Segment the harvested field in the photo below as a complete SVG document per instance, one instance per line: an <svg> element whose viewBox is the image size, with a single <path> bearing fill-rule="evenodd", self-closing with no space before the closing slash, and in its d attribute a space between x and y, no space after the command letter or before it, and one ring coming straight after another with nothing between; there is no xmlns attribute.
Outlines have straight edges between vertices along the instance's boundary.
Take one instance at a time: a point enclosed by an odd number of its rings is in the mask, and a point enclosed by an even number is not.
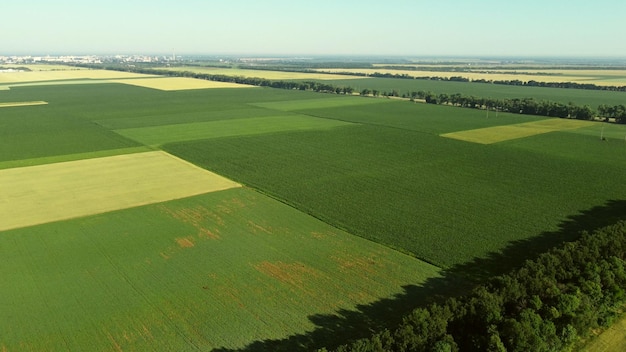
<svg viewBox="0 0 626 352"><path fill-rule="evenodd" d="M0 103L0 108L13 107L31 106L40 105L47 105L48 103L44 101L31 101L27 102L12 102Z"/></svg>
<svg viewBox="0 0 626 352"><path fill-rule="evenodd" d="M318 69L319 72L325 72L338 74L343 73L357 73L370 75L375 73L397 75L406 75L410 77L443 77L447 78L454 77L462 77L474 80L484 79L489 80L514 80L529 81L531 80L545 82L575 82L581 79L576 76L554 75L522 74L497 72L497 73L480 72L432 71L406 70L384 69L339 69Z"/></svg>
<svg viewBox="0 0 626 352"><path fill-rule="evenodd" d="M550 132L576 129L595 125L593 122L576 120L562 119L553 118L549 119L518 124L483 128L443 134L441 136L465 141L483 144L491 144Z"/></svg>
<svg viewBox="0 0 626 352"><path fill-rule="evenodd" d="M94 80L109 80L135 78L142 78L151 77L148 75L134 73L105 70L59 70L57 71L42 71L20 72L0 72L0 84L22 83L31 82L50 82L50 84L55 84L54 81L73 80L83 80L87 79Z"/></svg>
<svg viewBox="0 0 626 352"><path fill-rule="evenodd" d="M226 88L251 88L256 86L226 82L212 81L180 77L167 77L165 78L124 79L114 80L113 82L133 85L143 87L167 91L171 91L195 89Z"/></svg>
<svg viewBox="0 0 626 352"><path fill-rule="evenodd" d="M236 187L240 185L225 178L199 168L161 151L150 152L19 168L0 170L0 181L3 197L0 201L0 231L132 207Z"/></svg>
<svg viewBox="0 0 626 352"><path fill-rule="evenodd" d="M334 74L318 73L296 72L262 70L240 69L223 68L201 67L172 67L162 69L179 72L187 71L190 72L217 75L252 77L274 80L302 80L306 79L317 80L352 79L357 79L362 78L357 76L349 76Z"/></svg>

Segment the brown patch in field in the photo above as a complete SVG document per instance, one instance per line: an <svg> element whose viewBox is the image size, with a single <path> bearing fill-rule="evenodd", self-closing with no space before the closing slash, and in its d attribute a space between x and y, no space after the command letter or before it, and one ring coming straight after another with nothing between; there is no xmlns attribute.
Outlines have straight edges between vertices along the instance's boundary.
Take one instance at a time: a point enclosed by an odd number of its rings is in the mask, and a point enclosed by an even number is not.
<svg viewBox="0 0 626 352"><path fill-rule="evenodd" d="M184 223L192 225L197 231L198 238L219 239L219 229L210 229L206 227L205 222L210 221L217 223L220 227L224 225L224 220L217 214L202 206L198 206L191 208L171 209L164 205L160 208L172 217Z"/></svg>
<svg viewBox="0 0 626 352"><path fill-rule="evenodd" d="M360 256L353 256L349 254L341 256L334 256L330 258L338 264L340 272L349 272L356 271L364 273L373 274L379 271L379 270L382 265L377 259L375 255L371 255L366 257Z"/></svg>
<svg viewBox="0 0 626 352"><path fill-rule="evenodd" d="M254 233L262 232L268 234L272 234L272 232L271 228L269 229L250 220L248 222L248 226L252 231Z"/></svg>
<svg viewBox="0 0 626 352"><path fill-rule="evenodd" d="M107 332L107 336L112 345L115 350L115 351L122 352L123 350L121 346L111 334L110 332Z"/></svg>
<svg viewBox="0 0 626 352"><path fill-rule="evenodd" d="M244 308L245 306L241 300L240 299L240 294L238 290L231 285L223 285L216 291L220 297L220 299L225 298L225 301L228 301L236 303L240 308Z"/></svg>
<svg viewBox="0 0 626 352"><path fill-rule="evenodd" d="M255 269L260 272L281 282L285 283L301 288L306 280L310 278L316 278L321 275L318 271L299 262L290 263L276 262L275 263L264 261L254 266Z"/></svg>
<svg viewBox="0 0 626 352"><path fill-rule="evenodd" d="M154 338L150 330L146 326L142 324L142 334L141 334L145 339L149 339L151 340Z"/></svg>
<svg viewBox="0 0 626 352"><path fill-rule="evenodd" d="M166 260L170 259L170 255L167 254L163 252L160 252L160 256L164 259Z"/></svg>
<svg viewBox="0 0 626 352"><path fill-rule="evenodd" d="M195 244L193 238L190 236L182 238L176 238L176 241L178 245L182 248L190 248L195 246Z"/></svg>
<svg viewBox="0 0 626 352"><path fill-rule="evenodd" d="M311 236L314 238L319 239L323 239L327 237L328 235L324 233L318 232L313 231L312 233L311 231Z"/></svg>

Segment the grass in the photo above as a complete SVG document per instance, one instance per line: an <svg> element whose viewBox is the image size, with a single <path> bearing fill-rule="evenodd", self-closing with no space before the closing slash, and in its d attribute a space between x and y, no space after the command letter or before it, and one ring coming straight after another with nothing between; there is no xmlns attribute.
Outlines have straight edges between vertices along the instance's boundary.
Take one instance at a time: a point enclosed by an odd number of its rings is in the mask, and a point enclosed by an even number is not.
<svg viewBox="0 0 626 352"><path fill-rule="evenodd" d="M0 329L3 333L0 349L27 351L52 350L207 350L218 348L241 348L255 341L284 338L316 328L316 322L308 317L334 313L402 292L404 285L418 285L425 280L438 275L436 268L382 246L347 234L278 202L248 189L239 188L158 204L5 232L0 237L0 251L3 261L0 271L4 283L0 288L4 303Z"/></svg>

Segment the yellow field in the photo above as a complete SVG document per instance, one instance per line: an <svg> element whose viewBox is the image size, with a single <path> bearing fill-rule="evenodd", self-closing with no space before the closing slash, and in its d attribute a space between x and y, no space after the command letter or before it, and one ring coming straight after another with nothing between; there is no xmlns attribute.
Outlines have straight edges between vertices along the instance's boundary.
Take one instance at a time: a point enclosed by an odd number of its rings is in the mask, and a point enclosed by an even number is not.
<svg viewBox="0 0 626 352"><path fill-rule="evenodd" d="M112 82L120 83L155 89L168 91L181 90L198 89L221 88L248 88L256 86L224 82L220 82L189 78L177 77L166 77L164 78L127 79L112 80Z"/></svg>
<svg viewBox="0 0 626 352"><path fill-rule="evenodd" d="M406 75L412 77L442 77L446 78L455 77L462 77L474 80L482 79L491 80L513 80L528 81L532 80L540 82L587 82L584 78L572 75L545 75L504 73L499 70L493 73L483 72L451 72L429 71L401 70L389 69L319 69L316 71L335 73L345 72L356 73L364 73L370 75L376 73L385 74Z"/></svg>
<svg viewBox="0 0 626 352"><path fill-rule="evenodd" d="M0 72L0 84L5 84L9 85L13 83L38 82L48 81L52 81L69 80L82 80L86 79L97 80L108 80L132 78L141 78L152 77L147 75L125 72L102 70L51 70L49 71L13 72Z"/></svg>
<svg viewBox="0 0 626 352"><path fill-rule="evenodd" d="M0 103L0 108L9 107L17 107L26 106L43 105L47 105L48 103L44 101L30 101L28 102L10 102Z"/></svg>
<svg viewBox="0 0 626 352"><path fill-rule="evenodd" d="M626 85L626 70L584 70L562 69L526 69L522 70L510 69L477 69L473 72L420 71L419 70L385 69L341 69L319 69L316 71L325 72L338 73L343 72L373 74L376 73L387 74L405 74L411 77L462 77L474 80L480 79L491 80L513 80L528 81L533 80L539 82L564 82L587 83L603 86L622 86Z"/></svg>
<svg viewBox="0 0 626 352"><path fill-rule="evenodd" d="M324 80L347 79L357 79L363 77L318 73L289 72L260 70L239 69L223 68L200 67L173 67L165 69L167 70L180 72L184 71L217 75L235 76L250 77L254 77L272 80L290 80L301 79Z"/></svg>
<svg viewBox="0 0 626 352"><path fill-rule="evenodd" d="M0 231L29 226L159 202L237 187L241 185L225 178L197 167L162 151L131 154L19 168L0 170Z"/></svg>
<svg viewBox="0 0 626 352"><path fill-rule="evenodd" d="M588 344L588 345L581 349L581 351L588 352L601 352L626 351L626 316L623 317L610 326L607 330L603 332Z"/></svg>
<svg viewBox="0 0 626 352"><path fill-rule="evenodd" d="M491 144L514 139L522 138L545 133L564 130L574 129L589 126L594 122L567 119L553 118L538 121L509 125L491 127L443 134L440 136L454 139L483 144Z"/></svg>

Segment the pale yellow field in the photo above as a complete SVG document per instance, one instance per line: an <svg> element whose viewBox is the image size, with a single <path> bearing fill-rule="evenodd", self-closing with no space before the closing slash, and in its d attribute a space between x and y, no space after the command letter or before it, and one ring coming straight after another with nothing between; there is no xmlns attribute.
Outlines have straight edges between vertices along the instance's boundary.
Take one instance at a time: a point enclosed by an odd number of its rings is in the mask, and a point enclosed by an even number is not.
<svg viewBox="0 0 626 352"><path fill-rule="evenodd" d="M622 318L617 321L588 344L588 345L581 349L581 351L588 352L601 352L626 351L626 316L622 316Z"/></svg>
<svg viewBox="0 0 626 352"><path fill-rule="evenodd" d="M241 185L161 151L131 154L10 169L0 170L0 231L28 226L144 205L237 187Z"/></svg>
<svg viewBox="0 0 626 352"><path fill-rule="evenodd" d="M543 120L511 125L497 126L485 128L448 133L440 135L443 137L483 144L491 144L514 139L522 138L545 133L564 130L575 129L588 126L595 123L588 121L575 120L554 118Z"/></svg>
<svg viewBox="0 0 626 352"><path fill-rule="evenodd" d="M7 107L17 107L26 106L43 105L47 105L48 103L44 101L30 101L28 102L12 102L0 103L0 108Z"/></svg>
<svg viewBox="0 0 626 352"><path fill-rule="evenodd" d="M497 72L498 73L470 72L450 72L428 71L401 70L387 69L319 69L318 71L322 72L341 73L339 72L362 73L370 75L375 73L403 75L404 74L411 77L442 77L446 78L455 77L462 77L474 80L480 79L493 80L512 80L529 81L531 80L545 82L575 82L581 79L576 76L552 75L515 74L509 74Z"/></svg>
<svg viewBox="0 0 626 352"><path fill-rule="evenodd" d="M238 69L222 68L200 67L173 67L165 69L167 70L180 72L184 71L217 75L252 77L274 80L286 80L305 79L324 80L347 79L358 79L363 77L353 76L339 75L319 73L288 72L261 70Z"/></svg>
<svg viewBox="0 0 626 352"><path fill-rule="evenodd" d="M166 77L162 78L129 79L112 80L112 82L120 83L155 89L168 91L181 90L198 89L221 88L250 88L256 86L225 82L211 81L191 78L175 77Z"/></svg>
<svg viewBox="0 0 626 352"><path fill-rule="evenodd" d="M108 80L134 78L138 78L155 77L153 76L133 73L104 70L53 70L49 71L14 72L0 72L0 84L22 83L29 82L57 81L64 80L79 80L83 79L102 80Z"/></svg>

